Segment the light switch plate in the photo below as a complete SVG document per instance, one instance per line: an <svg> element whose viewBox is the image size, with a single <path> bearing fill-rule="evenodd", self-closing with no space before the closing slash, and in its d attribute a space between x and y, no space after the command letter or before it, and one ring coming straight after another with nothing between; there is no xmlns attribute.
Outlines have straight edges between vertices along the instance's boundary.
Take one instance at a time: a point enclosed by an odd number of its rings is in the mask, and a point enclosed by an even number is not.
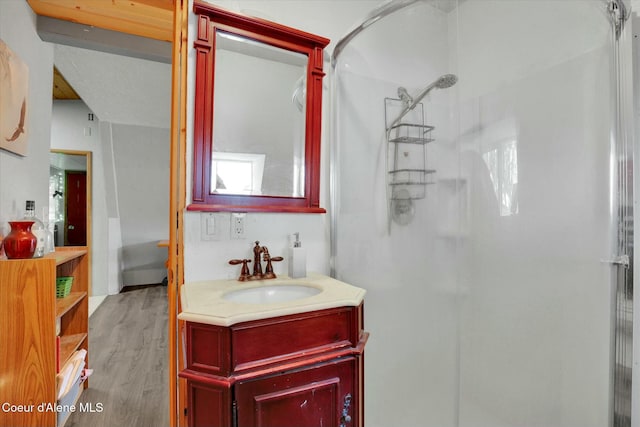
<svg viewBox="0 0 640 427"><path fill-rule="evenodd" d="M227 230L228 226L224 227L225 220L224 214L206 212L202 212L201 217L200 232L202 241L212 241L221 240L223 236L222 235L223 230Z"/></svg>

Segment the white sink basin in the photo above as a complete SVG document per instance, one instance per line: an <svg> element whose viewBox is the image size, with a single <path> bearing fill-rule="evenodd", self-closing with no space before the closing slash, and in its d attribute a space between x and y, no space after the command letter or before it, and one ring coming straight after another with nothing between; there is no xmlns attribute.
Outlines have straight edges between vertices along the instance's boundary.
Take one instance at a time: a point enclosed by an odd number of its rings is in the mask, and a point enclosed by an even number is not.
<svg viewBox="0 0 640 427"><path fill-rule="evenodd" d="M180 289L182 309L177 318L185 321L227 327L238 323L346 306L358 306L364 300L365 290L317 273L309 273L306 278L290 278L285 276L267 280L240 282L234 279L208 280L186 283Z"/></svg>
<svg viewBox="0 0 640 427"><path fill-rule="evenodd" d="M290 285L275 285L261 286L236 290L227 293L222 296L224 300L232 302L248 304L261 304L278 303L298 300L319 294L322 291L319 288L300 284L294 284Z"/></svg>

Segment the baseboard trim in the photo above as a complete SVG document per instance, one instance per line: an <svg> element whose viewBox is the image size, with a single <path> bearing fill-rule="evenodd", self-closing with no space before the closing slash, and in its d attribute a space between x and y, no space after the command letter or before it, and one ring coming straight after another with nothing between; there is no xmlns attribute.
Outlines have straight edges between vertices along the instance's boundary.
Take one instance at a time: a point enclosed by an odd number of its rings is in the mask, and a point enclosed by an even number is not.
<svg viewBox="0 0 640 427"><path fill-rule="evenodd" d="M154 283L156 284L151 284L133 285L129 285L125 286L121 289L120 293L123 293L142 289L146 288L159 286L163 286L163 284L161 283Z"/></svg>

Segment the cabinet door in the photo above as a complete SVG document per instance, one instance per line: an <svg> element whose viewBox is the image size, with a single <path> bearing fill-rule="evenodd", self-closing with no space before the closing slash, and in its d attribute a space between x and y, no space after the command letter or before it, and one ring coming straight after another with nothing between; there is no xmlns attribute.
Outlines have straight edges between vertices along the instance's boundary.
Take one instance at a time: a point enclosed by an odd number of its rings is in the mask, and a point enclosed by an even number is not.
<svg viewBox="0 0 640 427"><path fill-rule="evenodd" d="M356 370L355 358L349 357L343 359L311 366L300 370L283 373L279 375L243 382L236 384L237 420L238 427L349 427L358 425L355 419L343 418L343 408L351 418L357 413L353 405L357 400L353 398Z"/></svg>
<svg viewBox="0 0 640 427"><path fill-rule="evenodd" d="M189 426L200 427L231 427L232 423L231 416L231 404L230 393L228 389L188 380L187 382L188 396L188 409L187 413Z"/></svg>

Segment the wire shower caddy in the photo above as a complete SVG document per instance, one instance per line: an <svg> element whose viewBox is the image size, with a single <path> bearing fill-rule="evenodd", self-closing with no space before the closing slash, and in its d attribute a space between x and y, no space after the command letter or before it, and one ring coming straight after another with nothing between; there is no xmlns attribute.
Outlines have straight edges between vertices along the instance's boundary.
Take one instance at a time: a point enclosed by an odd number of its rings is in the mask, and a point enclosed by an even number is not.
<svg viewBox="0 0 640 427"><path fill-rule="evenodd" d="M423 103L418 103L413 110L406 114L407 121L394 124L395 119L405 107L402 99L390 98L385 98L385 121L387 132L387 139L388 147L387 182L390 187L390 200L414 200L426 198L426 185L434 184L432 177L436 170L427 168L427 144L433 141L432 134L434 126L425 124Z"/></svg>

